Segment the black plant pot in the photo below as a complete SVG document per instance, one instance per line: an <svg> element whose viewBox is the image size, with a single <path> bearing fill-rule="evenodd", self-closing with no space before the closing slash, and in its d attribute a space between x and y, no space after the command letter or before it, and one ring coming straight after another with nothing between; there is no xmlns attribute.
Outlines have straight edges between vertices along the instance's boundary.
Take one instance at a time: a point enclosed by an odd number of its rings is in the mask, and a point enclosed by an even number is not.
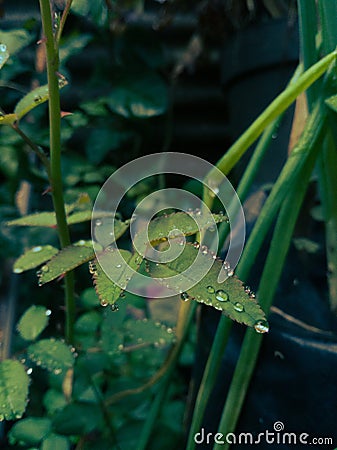
<svg viewBox="0 0 337 450"><path fill-rule="evenodd" d="M304 449L310 448L333 449L337 446L337 428L336 424L337 402L337 323L328 306L325 259L323 251L313 256L297 251L293 246L289 253L270 316L270 332L264 337L256 368L235 433L237 441L232 437L233 449L255 448ZM239 34L224 51L223 82L226 95L233 138L237 137L285 86L293 71L298 59L298 39L296 30L289 30L285 23L277 21L252 27ZM245 330L243 326L234 324L232 334L223 359L215 388L210 397L203 421L201 434L197 436L197 449L213 449L215 435ZM204 305L201 309L198 331L197 355L194 371L189 420L192 416L195 399L220 316L218 312ZM286 158L291 119L291 112L286 117L258 176L255 188L263 195L262 185L275 179ZM247 283L256 289L268 247L267 242ZM246 445L238 439L239 433L252 433L256 443ZM258 202L250 201L250 207L258 215L259 207ZM244 160L235 175L239 178L245 166ZM248 223L248 232L254 223ZM311 261L303 265L303 260ZM207 433L211 434L207 443ZM315 441L316 437L324 440Z"/></svg>

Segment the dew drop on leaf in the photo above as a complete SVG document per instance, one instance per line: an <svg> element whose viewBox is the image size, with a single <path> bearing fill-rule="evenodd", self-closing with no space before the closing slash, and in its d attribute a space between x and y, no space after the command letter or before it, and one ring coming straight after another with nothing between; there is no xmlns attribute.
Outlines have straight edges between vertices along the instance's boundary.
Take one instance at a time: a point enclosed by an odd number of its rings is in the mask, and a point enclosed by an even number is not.
<svg viewBox="0 0 337 450"><path fill-rule="evenodd" d="M239 303L241 302L236 302L234 305L234 309L238 312L242 312L244 311L244 307L243 304Z"/></svg>
<svg viewBox="0 0 337 450"><path fill-rule="evenodd" d="M97 226L101 226L102 224L102 220L101 219L97 219L95 222L96 227Z"/></svg>
<svg viewBox="0 0 337 450"><path fill-rule="evenodd" d="M120 309L119 308L117 304L112 304L111 307L111 311L116 312Z"/></svg>
<svg viewBox="0 0 337 450"><path fill-rule="evenodd" d="M100 303L102 305L100 306L106 307L108 305L108 301L107 301L104 299L102 299Z"/></svg>
<svg viewBox="0 0 337 450"><path fill-rule="evenodd" d="M18 274L23 272L23 269L18 267L14 269L14 273Z"/></svg>
<svg viewBox="0 0 337 450"><path fill-rule="evenodd" d="M226 292L223 290L217 290L216 293L216 299L221 302L225 302L229 300L229 296L228 296L227 292Z"/></svg>
<svg viewBox="0 0 337 450"><path fill-rule="evenodd" d="M269 325L267 321L263 320L259 320L254 324L254 328L257 333L265 333L269 331Z"/></svg>
<svg viewBox="0 0 337 450"><path fill-rule="evenodd" d="M189 299L189 295L185 292L182 292L180 296L181 300L186 301L190 300Z"/></svg>
<svg viewBox="0 0 337 450"><path fill-rule="evenodd" d="M33 248L32 251L32 252L36 253L41 251L42 249L42 247L41 246L37 246Z"/></svg>
<svg viewBox="0 0 337 450"><path fill-rule="evenodd" d="M45 265L41 267L41 271L45 273L47 273L49 271L49 267L46 265Z"/></svg>
<svg viewBox="0 0 337 450"><path fill-rule="evenodd" d="M209 285L208 287L207 285L207 292L211 294L215 293L215 290L213 286Z"/></svg>

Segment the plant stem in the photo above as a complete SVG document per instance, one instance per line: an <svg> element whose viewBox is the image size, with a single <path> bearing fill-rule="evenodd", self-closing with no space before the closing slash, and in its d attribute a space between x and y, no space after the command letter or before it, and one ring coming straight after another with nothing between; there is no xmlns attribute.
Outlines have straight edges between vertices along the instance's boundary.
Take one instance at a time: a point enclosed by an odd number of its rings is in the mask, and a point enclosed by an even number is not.
<svg viewBox="0 0 337 450"><path fill-rule="evenodd" d="M328 134L323 151L321 155L319 167L319 183L320 187L322 204L324 213L326 240L326 251L328 274L329 294L330 306L333 313L337 313L337 199L336 195L337 189L337 180L335 172L337 165L337 156L335 144L332 134Z"/></svg>
<svg viewBox="0 0 337 450"><path fill-rule="evenodd" d="M184 324L184 327L177 331L177 337L178 341L175 346L174 353L169 366L167 368L165 375L161 381L158 392L157 392L146 421L141 433L137 446L137 450L144 450L146 449L154 427L164 403L166 395L168 391L169 384L180 355L193 319L195 311L196 302L193 302L192 307L187 310L189 311L184 310L184 321L178 322Z"/></svg>
<svg viewBox="0 0 337 450"><path fill-rule="evenodd" d="M70 11L73 0L67 0L67 2L64 10L63 11L60 22L55 39L55 40L58 46L59 44L66 20Z"/></svg>
<svg viewBox="0 0 337 450"><path fill-rule="evenodd" d="M245 263L242 267L239 263L238 270L240 267L240 277L247 279L249 271L254 263L258 252L268 231L270 228L282 202L288 193L293 189L293 185L307 158L310 147L320 140L325 125L326 115L322 111L319 105L318 105L309 117L304 130L298 142L287 161L272 189L260 213L246 245L244 251Z"/></svg>
<svg viewBox="0 0 337 450"><path fill-rule="evenodd" d="M59 62L57 46L54 40L52 18L50 4L50 0L40 0L40 6L43 29L46 40L46 59L49 94L50 159L50 181L52 192L53 203L56 216L59 237L61 248L70 245L70 237L66 219L63 194L61 166L61 116L59 86L57 74L59 66ZM65 277L66 322L66 338L68 343L71 343L73 339L73 328L75 313L74 286L74 281L73 274L69 273Z"/></svg>
<svg viewBox="0 0 337 450"><path fill-rule="evenodd" d="M317 60L316 38L317 30L317 23L316 4L315 0L298 0L299 23L300 29L300 51L303 62L304 70L309 69ZM311 106L318 95L318 86L316 81L307 91L307 96L310 111Z"/></svg>
<svg viewBox="0 0 337 450"><path fill-rule="evenodd" d="M259 298L259 302L265 311L269 311L281 275L292 237L293 232L309 181L320 148L316 139L311 147L309 156L297 176L292 189L288 191L287 197L281 207L261 279L258 292ZM247 329L239 357L228 393L220 424L218 429L224 436L234 430L242 408L256 363L262 341L262 335L256 334L253 330ZM216 444L212 450L228 449L230 444L226 443L225 445Z"/></svg>
<svg viewBox="0 0 337 450"><path fill-rule="evenodd" d="M218 162L216 166L225 176L231 170L245 152L255 141L261 134L266 127L271 123L283 112L291 105L298 95L304 91L316 81L329 67L332 62L336 60L337 55L337 51L333 51L323 58L301 75L280 94L275 99L258 117L251 125L230 148ZM213 199L207 189L205 189L204 198L208 207L212 207ZM211 182L222 182L218 178L216 171L211 170L206 178L213 180Z"/></svg>

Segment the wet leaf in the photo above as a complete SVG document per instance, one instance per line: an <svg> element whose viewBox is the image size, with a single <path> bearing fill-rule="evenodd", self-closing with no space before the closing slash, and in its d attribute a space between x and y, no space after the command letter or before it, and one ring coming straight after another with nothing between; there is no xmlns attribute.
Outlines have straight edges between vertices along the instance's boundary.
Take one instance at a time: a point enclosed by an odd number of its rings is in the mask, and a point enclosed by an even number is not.
<svg viewBox="0 0 337 450"><path fill-rule="evenodd" d="M42 267L38 273L39 285L42 285L57 278L63 274L68 272L88 261L92 260L95 256L95 254L92 245L88 246L86 241L78 241L83 245L72 245L63 249Z"/></svg>
<svg viewBox="0 0 337 450"><path fill-rule="evenodd" d="M149 319L144 319L142 320L128 320L125 324L125 342L126 346L142 345L146 346L149 345L153 345L156 347L164 347L169 345L173 343L175 339L175 335L172 328L168 327L160 322Z"/></svg>
<svg viewBox="0 0 337 450"><path fill-rule="evenodd" d="M29 379L24 367L19 361L6 359L0 363L0 421L5 419L8 420L12 420L20 418L23 414L26 408L27 402Z"/></svg>
<svg viewBox="0 0 337 450"><path fill-rule="evenodd" d="M21 273L28 270L33 269L37 267L50 259L60 251L56 248L50 245L46 245L44 246L36 246L28 250L15 261L13 268L14 273Z"/></svg>
<svg viewBox="0 0 337 450"><path fill-rule="evenodd" d="M95 259L90 269L92 273L94 286L102 306L113 305L124 291L128 283L132 277L135 271L139 269L142 259L137 253L132 254L125 250L108 250L100 255L100 261L104 267L108 267L109 278L100 265Z"/></svg>
<svg viewBox="0 0 337 450"><path fill-rule="evenodd" d="M93 233L95 241L99 243L103 248L107 247L118 239L128 230L130 222L129 220L123 222L113 217L109 216L103 216L101 212L96 213L100 217L96 219Z"/></svg>
<svg viewBox="0 0 337 450"><path fill-rule="evenodd" d="M204 251L200 252L198 247L187 243L182 253L173 261L166 264L159 264L149 263L149 267L151 276L158 278L158 282L170 287L172 293L176 293L180 286L181 295L183 300L187 300L192 299L204 304L209 305L221 311L233 320L255 328L258 332L264 332L268 331L268 326L265 315L252 294L242 283L236 276L230 276L223 282L219 283L218 278L221 271L225 270L228 274L232 275L232 270L224 265L222 261L218 259L214 260L212 253ZM194 286L185 290L184 287L188 284ZM196 261L197 255L200 260L193 266L190 266ZM170 277L177 276L174 282L170 281ZM209 271L205 273L207 267L211 267Z"/></svg>
<svg viewBox="0 0 337 450"><path fill-rule="evenodd" d="M137 233L135 237L135 245L142 245L142 243L150 242L155 245L164 240L166 240L170 237L175 238L183 235L186 236L190 236L195 234L202 230L215 227L215 224L227 221L227 217L222 214L202 214L198 211L188 213L184 212L179 212L160 216L156 218L149 223L148 230L144 228Z"/></svg>
<svg viewBox="0 0 337 450"><path fill-rule="evenodd" d="M30 341L35 340L48 324L49 319L48 312L51 313L43 306L39 306L33 305L29 307L21 317L17 325L17 329L23 339Z"/></svg>
<svg viewBox="0 0 337 450"><path fill-rule="evenodd" d="M50 339L44 339L30 345L27 350L28 357L37 365L57 374L65 371L73 366L74 360L73 354L68 346L62 342L51 337Z"/></svg>
<svg viewBox="0 0 337 450"><path fill-rule="evenodd" d="M42 440L45 436L47 436L51 429L51 423L50 419L46 418L30 417L32 418L25 418L14 424L9 433L9 441L11 445L17 444L21 446L38 445Z"/></svg>

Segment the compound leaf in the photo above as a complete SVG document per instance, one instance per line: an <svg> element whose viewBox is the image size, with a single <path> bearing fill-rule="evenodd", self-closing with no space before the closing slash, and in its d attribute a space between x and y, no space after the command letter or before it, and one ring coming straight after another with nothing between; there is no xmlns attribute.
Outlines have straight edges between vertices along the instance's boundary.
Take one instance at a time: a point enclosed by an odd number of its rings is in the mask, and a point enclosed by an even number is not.
<svg viewBox="0 0 337 450"><path fill-rule="evenodd" d="M187 300L192 299L204 304L209 305L221 311L233 320L255 328L259 332L268 332L268 325L265 315L252 294L232 272L228 266L219 259L214 259L214 255L207 251L202 247L204 251L199 251L199 245L194 245L187 243L182 252L175 260L164 264L152 263L148 263L151 276L156 278L159 283L164 285L175 293L179 290L183 300ZM219 274L224 271L227 272L228 278L223 282L219 282ZM198 256L199 262L192 266ZM178 275L172 282L169 278ZM193 287L186 289L183 288L188 285Z"/></svg>
<svg viewBox="0 0 337 450"><path fill-rule="evenodd" d="M25 410L27 402L29 379L24 367L19 361L6 359L0 363L0 421L5 420L12 420L20 418L23 414Z"/></svg>

